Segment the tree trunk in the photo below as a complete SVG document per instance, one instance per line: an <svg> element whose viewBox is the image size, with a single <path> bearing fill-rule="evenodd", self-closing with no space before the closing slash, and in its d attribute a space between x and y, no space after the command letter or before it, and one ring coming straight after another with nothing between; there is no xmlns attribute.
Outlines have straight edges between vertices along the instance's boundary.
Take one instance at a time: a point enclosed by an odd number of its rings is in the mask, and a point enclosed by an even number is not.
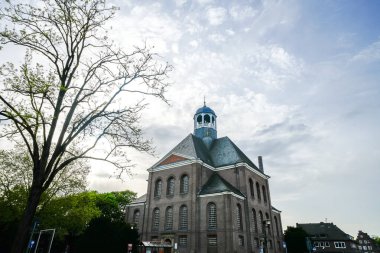
<svg viewBox="0 0 380 253"><path fill-rule="evenodd" d="M11 253L24 253L28 242L31 230L31 226L33 221L34 216L42 194L42 187L37 185L32 184L29 194L27 204L22 217L20 221L16 235L13 242L12 247Z"/></svg>

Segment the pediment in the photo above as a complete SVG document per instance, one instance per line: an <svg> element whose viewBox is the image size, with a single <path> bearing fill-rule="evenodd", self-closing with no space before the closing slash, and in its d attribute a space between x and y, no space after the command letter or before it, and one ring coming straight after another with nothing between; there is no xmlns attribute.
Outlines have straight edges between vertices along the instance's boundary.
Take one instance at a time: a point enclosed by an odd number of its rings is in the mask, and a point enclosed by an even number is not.
<svg viewBox="0 0 380 253"><path fill-rule="evenodd" d="M159 164L158 166L165 165L178 162L186 160L189 160L186 158L178 155L172 154L170 155L160 163Z"/></svg>

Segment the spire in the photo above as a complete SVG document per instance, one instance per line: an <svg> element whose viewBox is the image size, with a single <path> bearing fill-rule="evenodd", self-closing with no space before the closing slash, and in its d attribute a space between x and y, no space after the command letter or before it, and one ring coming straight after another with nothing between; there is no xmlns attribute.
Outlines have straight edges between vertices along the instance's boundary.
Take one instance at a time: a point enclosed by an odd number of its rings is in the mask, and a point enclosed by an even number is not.
<svg viewBox="0 0 380 253"><path fill-rule="evenodd" d="M205 96L204 97L204 107L206 107L206 103Z"/></svg>

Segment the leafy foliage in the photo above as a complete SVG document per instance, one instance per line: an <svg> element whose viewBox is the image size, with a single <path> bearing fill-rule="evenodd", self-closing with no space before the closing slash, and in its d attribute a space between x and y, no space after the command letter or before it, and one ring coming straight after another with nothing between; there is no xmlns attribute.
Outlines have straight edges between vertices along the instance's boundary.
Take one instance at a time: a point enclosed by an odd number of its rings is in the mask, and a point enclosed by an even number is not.
<svg viewBox="0 0 380 253"><path fill-rule="evenodd" d="M307 252L306 241L307 234L302 228L298 227L292 227L290 226L285 230L284 237L287 247L287 252L290 253L298 253Z"/></svg>
<svg viewBox="0 0 380 253"><path fill-rule="evenodd" d="M57 229L53 246L57 250L63 250L68 245L79 247L83 244L87 245L91 240L95 240L107 245L117 239L124 248L126 239L131 238L137 240L138 236L136 231L132 231L131 227L124 222L124 207L134 199L136 195L135 193L128 191L104 193L98 193L95 191L90 191L61 196L55 196L42 207L37 212L36 216L39 222L39 229ZM0 233L0 239L2 251L9 252L10 242L16 231L16 224L22 216L22 211L26 201L27 194L23 187L14 187L14 190L7 195L7 199L0 198ZM100 238L102 234L105 239L108 236L115 238L111 240L104 240ZM105 237L103 229L108 229L107 236ZM122 244L120 240L124 240Z"/></svg>
<svg viewBox="0 0 380 253"><path fill-rule="evenodd" d="M152 152L151 141L144 139L139 122L140 115L145 106L144 97L149 96L156 97L166 102L164 94L168 86L167 77L172 67L158 58L148 47L135 48L129 53L115 46L114 42L108 39L106 23L115 16L116 8L107 4L105 0L39 0L30 4L6 2L0 8L0 42L7 51L7 43L26 50L25 63L16 68L12 63L7 63L0 67L0 122L6 122L0 132L0 137L22 144L28 152L33 175L30 189L28 193L26 209L20 223L12 253L22 253L26 245L28 230L40 202L43 193L47 191L56 177L65 168L82 159L93 159L108 163L119 169L120 173L129 171L131 164L127 156L131 149L143 152Z"/></svg>

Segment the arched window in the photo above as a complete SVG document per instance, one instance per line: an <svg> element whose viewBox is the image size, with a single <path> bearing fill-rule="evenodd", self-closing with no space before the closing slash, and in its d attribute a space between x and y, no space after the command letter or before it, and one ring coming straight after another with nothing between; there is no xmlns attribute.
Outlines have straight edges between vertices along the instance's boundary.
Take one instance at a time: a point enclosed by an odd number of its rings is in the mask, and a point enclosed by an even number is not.
<svg viewBox="0 0 380 253"><path fill-rule="evenodd" d="M253 229L257 234L258 230L257 217L255 209L252 209L252 222Z"/></svg>
<svg viewBox="0 0 380 253"><path fill-rule="evenodd" d="M174 177L170 177L167 182L167 195L174 195L175 182Z"/></svg>
<svg viewBox="0 0 380 253"><path fill-rule="evenodd" d="M210 117L210 115L206 114L204 117L204 122L206 123L210 123L211 122Z"/></svg>
<svg viewBox="0 0 380 253"><path fill-rule="evenodd" d="M261 228L261 233L264 233L264 229L265 227L263 215L262 211L259 211L259 217L260 221L259 219L261 226L260 224Z"/></svg>
<svg viewBox="0 0 380 253"><path fill-rule="evenodd" d="M213 203L209 203L207 206L207 212L208 218L207 216L208 224L208 229L211 230L216 230L217 228L217 212L216 205Z"/></svg>
<svg viewBox="0 0 380 253"><path fill-rule="evenodd" d="M199 115L197 118L197 123L200 123L198 124L202 123L202 115Z"/></svg>
<svg viewBox="0 0 380 253"><path fill-rule="evenodd" d="M268 225L266 226L268 230L268 234L271 235L271 229L270 225ZM265 213L265 219L267 220L271 219L270 218L268 213Z"/></svg>
<svg viewBox="0 0 380 253"><path fill-rule="evenodd" d="M261 201L260 187L258 182L256 182L256 190L259 202L260 201Z"/></svg>
<svg viewBox="0 0 380 253"><path fill-rule="evenodd" d="M133 218L133 223L137 226L139 225L140 215L140 210L138 209L134 211Z"/></svg>
<svg viewBox="0 0 380 253"><path fill-rule="evenodd" d="M265 186L262 186L262 191L264 202L265 203L267 203L267 198Z"/></svg>
<svg viewBox="0 0 380 253"><path fill-rule="evenodd" d="M250 194L253 199L254 197L254 186L253 181L250 177L249 182Z"/></svg>
<svg viewBox="0 0 380 253"><path fill-rule="evenodd" d="M172 230L173 228L173 208L171 207L167 207L165 214L165 230Z"/></svg>
<svg viewBox="0 0 380 253"><path fill-rule="evenodd" d="M187 175L183 175L181 178L180 185L180 192L181 194L185 194L188 193L189 189L189 177Z"/></svg>
<svg viewBox="0 0 380 253"><path fill-rule="evenodd" d="M161 196L162 188L162 181L163 180L160 179L156 180L155 184L154 193L154 197L159 197Z"/></svg>
<svg viewBox="0 0 380 253"><path fill-rule="evenodd" d="M153 211L152 222L152 229L153 231L157 231L159 230L160 216L160 212L159 208L155 208Z"/></svg>
<svg viewBox="0 0 380 253"><path fill-rule="evenodd" d="M240 204L237 204L236 209L236 215L237 227L240 231L241 230L243 229L242 218L242 212Z"/></svg>
<svg viewBox="0 0 380 253"><path fill-rule="evenodd" d="M277 236L279 236L279 231L277 218L278 217L274 216L275 226Z"/></svg>
<svg viewBox="0 0 380 253"><path fill-rule="evenodd" d="M182 205L180 208L179 215L179 229L182 230L187 230L188 228L188 209L186 205Z"/></svg>

